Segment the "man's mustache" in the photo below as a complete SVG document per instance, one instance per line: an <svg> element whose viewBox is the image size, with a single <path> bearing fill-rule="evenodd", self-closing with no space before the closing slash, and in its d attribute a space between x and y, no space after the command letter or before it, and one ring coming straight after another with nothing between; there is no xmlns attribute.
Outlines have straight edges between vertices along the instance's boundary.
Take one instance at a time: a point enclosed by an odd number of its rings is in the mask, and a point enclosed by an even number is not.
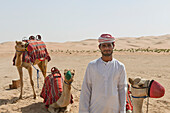
<svg viewBox="0 0 170 113"><path fill-rule="evenodd" d="M111 52L111 50L105 50L102 52Z"/></svg>

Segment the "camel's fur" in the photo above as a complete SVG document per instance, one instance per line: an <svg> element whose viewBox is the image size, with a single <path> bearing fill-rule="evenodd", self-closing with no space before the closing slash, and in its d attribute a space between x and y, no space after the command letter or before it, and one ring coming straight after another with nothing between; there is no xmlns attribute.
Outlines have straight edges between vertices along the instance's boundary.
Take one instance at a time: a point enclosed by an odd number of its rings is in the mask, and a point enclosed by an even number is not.
<svg viewBox="0 0 170 113"><path fill-rule="evenodd" d="M149 85L150 81L151 80L140 79L142 78L138 77L133 79L131 78L129 78L129 82L132 86L140 88L143 87L147 87ZM142 108L144 98L132 98L133 108L133 113L143 113ZM148 88L142 89L136 89L131 87L131 92L133 96L139 97L144 96L148 96Z"/></svg>
<svg viewBox="0 0 170 113"><path fill-rule="evenodd" d="M21 86L21 90L19 98L21 99L22 98L23 86L23 71L22 69L23 67L27 69L30 77L30 82L32 86L34 96L34 100L36 98L36 94L34 88L34 84L32 78L32 67L30 63L22 62L22 54L25 50L25 42L17 41L16 42L16 47L15 45L16 53L16 61L15 65L16 65L20 76ZM44 61L40 61L37 59L36 59L33 65L36 65L37 64L40 69L41 70L44 77L44 78L46 77L46 73L48 60L46 58Z"/></svg>
<svg viewBox="0 0 170 113"><path fill-rule="evenodd" d="M59 98L57 102L50 105L48 109L49 112L54 113L60 113L60 112L62 113L70 110L68 109L70 108L67 108L71 106L67 106L70 104L71 96L71 84L73 81L74 76L72 76L73 77L69 80L65 79L63 80L67 83L63 83L63 91L60 98ZM69 69L65 69L64 71L64 75L66 75L67 71L70 71L72 75L76 74L75 73L75 70L73 69L67 70Z"/></svg>

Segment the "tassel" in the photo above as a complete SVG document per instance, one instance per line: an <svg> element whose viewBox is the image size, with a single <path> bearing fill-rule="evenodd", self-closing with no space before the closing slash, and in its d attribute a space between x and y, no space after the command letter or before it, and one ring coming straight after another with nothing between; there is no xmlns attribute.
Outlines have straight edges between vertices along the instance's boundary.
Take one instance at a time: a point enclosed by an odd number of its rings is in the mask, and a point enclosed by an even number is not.
<svg viewBox="0 0 170 113"><path fill-rule="evenodd" d="M37 86L39 89L39 83L38 78L39 80L39 70L37 68Z"/></svg>

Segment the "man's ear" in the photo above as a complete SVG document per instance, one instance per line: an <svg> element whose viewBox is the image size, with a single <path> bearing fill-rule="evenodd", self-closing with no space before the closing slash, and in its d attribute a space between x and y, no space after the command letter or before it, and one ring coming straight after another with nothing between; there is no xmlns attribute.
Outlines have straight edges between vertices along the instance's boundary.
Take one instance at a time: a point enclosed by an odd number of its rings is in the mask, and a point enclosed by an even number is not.
<svg viewBox="0 0 170 113"><path fill-rule="evenodd" d="M101 46L101 45L100 43L98 46L99 50Z"/></svg>
<svg viewBox="0 0 170 113"><path fill-rule="evenodd" d="M131 78L129 78L129 82L132 86L134 84L134 80Z"/></svg>
<svg viewBox="0 0 170 113"><path fill-rule="evenodd" d="M115 42L111 43L113 44L113 50L115 46Z"/></svg>

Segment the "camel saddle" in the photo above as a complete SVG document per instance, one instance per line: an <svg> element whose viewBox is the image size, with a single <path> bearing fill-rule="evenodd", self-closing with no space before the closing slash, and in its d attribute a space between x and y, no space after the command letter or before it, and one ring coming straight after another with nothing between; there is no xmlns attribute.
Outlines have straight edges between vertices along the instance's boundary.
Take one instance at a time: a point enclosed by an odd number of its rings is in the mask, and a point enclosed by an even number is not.
<svg viewBox="0 0 170 113"><path fill-rule="evenodd" d="M40 40L39 41L35 40L27 40L24 42L27 42L26 47L26 51L23 52L22 59L23 62L30 63L30 62L34 64L35 60L38 59L39 59L41 62L43 58L43 60L47 59L48 61L48 63L51 59L48 52L47 51L46 46L44 42ZM13 65L15 65L16 53L13 59Z"/></svg>

